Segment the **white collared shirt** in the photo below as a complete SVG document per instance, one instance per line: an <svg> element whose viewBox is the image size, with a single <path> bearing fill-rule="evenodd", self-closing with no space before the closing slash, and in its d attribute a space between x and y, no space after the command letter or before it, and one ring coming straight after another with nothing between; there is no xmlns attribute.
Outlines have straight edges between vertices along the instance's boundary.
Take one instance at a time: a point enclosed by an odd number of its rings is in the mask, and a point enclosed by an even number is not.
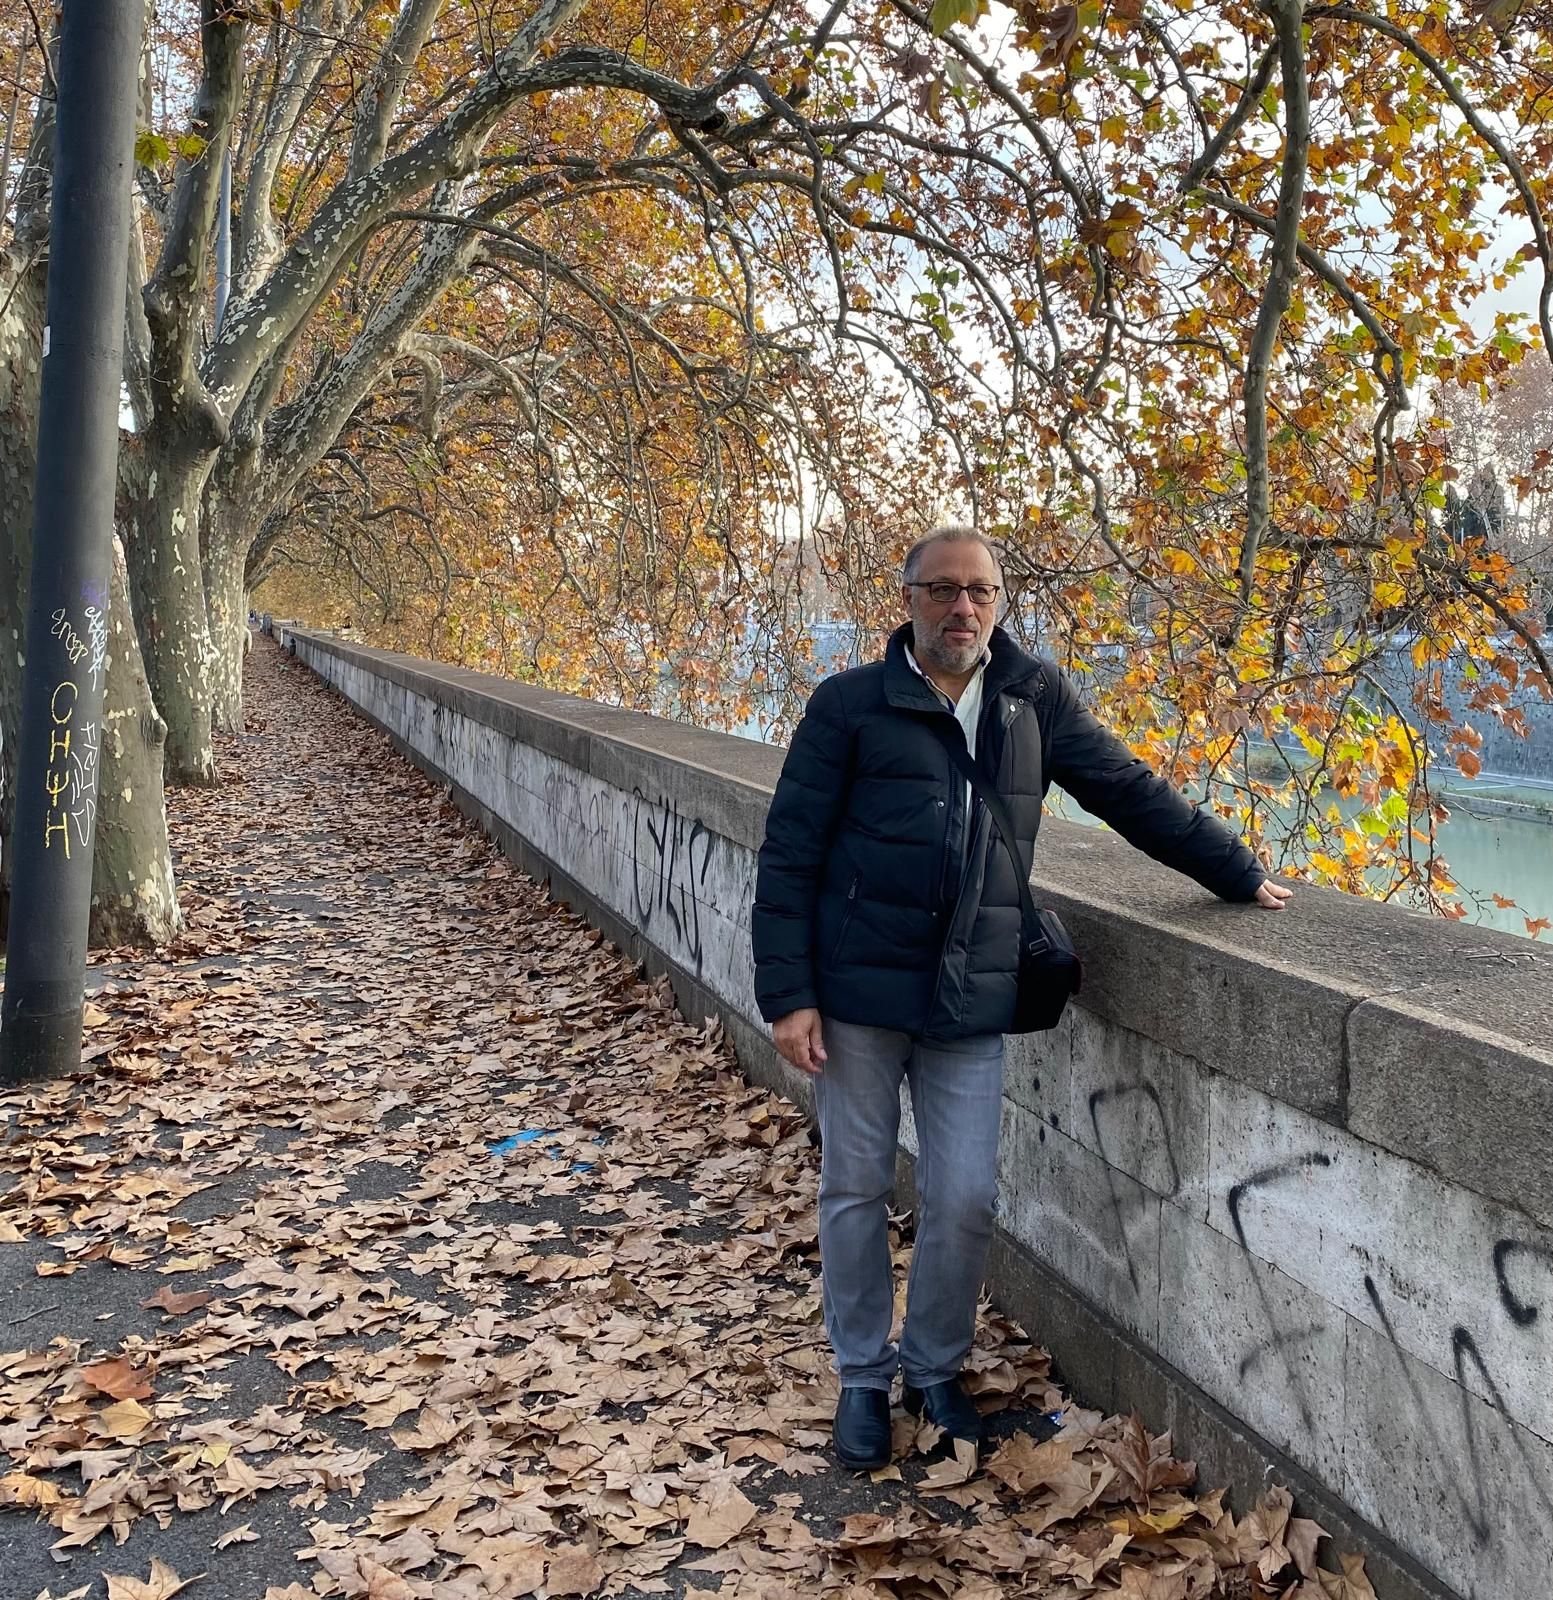
<svg viewBox="0 0 1553 1600"><path fill-rule="evenodd" d="M933 689L948 709L952 710L963 731L968 752L974 757L976 753L977 735L982 706L985 669L991 658L990 649L984 651L975 671L963 689L958 701L954 701L926 674L917 661L911 647L907 644L905 651L909 665Z"/></svg>

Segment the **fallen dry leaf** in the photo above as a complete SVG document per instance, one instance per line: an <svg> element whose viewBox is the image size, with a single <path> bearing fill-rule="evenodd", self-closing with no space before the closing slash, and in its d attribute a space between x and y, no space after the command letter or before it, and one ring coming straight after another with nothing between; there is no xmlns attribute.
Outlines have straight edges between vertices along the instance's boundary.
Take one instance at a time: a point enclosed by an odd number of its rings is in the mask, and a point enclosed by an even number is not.
<svg viewBox="0 0 1553 1600"><path fill-rule="evenodd" d="M546 1587L551 1597L584 1597L592 1595L604 1582L604 1572L595 1555L584 1547L575 1546L558 1551L549 1561L546 1576Z"/></svg>
<svg viewBox="0 0 1553 1600"><path fill-rule="evenodd" d="M736 1486L726 1486L708 1500L697 1502L687 1522L685 1535L688 1542L713 1550L723 1548L753 1521L757 1513L756 1508Z"/></svg>
<svg viewBox="0 0 1553 1600"><path fill-rule="evenodd" d="M223 1550L237 1543L258 1541L259 1535L252 1530L251 1524L246 1523L223 1532L214 1542L213 1549Z"/></svg>
<svg viewBox="0 0 1553 1600"><path fill-rule="evenodd" d="M1163 1573L1150 1568L1128 1567L1119 1574L1119 1587L1111 1592L1118 1600L1188 1600L1191 1593L1188 1577L1181 1572Z"/></svg>
<svg viewBox="0 0 1553 1600"><path fill-rule="evenodd" d="M158 1558L152 1557L149 1578L145 1580L127 1576L104 1574L107 1591L107 1600L167 1600L204 1576L203 1573L184 1579Z"/></svg>
<svg viewBox="0 0 1553 1600"><path fill-rule="evenodd" d="M169 1285L163 1284L156 1294L140 1302L143 1309L160 1309L174 1316L182 1316L208 1304L214 1298L211 1290L198 1290L185 1293L174 1293Z"/></svg>
<svg viewBox="0 0 1553 1600"><path fill-rule="evenodd" d="M1329 1600L1377 1600L1375 1592L1366 1575L1362 1556L1344 1553L1340 1558L1342 1572L1338 1575L1321 1569L1316 1575Z"/></svg>
<svg viewBox="0 0 1553 1600"><path fill-rule="evenodd" d="M90 1387L117 1400L144 1399L153 1394L153 1387L143 1370L134 1367L122 1357L81 1367L81 1376Z"/></svg>
<svg viewBox="0 0 1553 1600"><path fill-rule="evenodd" d="M0 1504L33 1508L57 1506L69 1497L53 1482L29 1474L23 1471L13 1471L0 1476Z"/></svg>
<svg viewBox="0 0 1553 1600"><path fill-rule="evenodd" d="M98 1413L97 1420L103 1430L111 1437L126 1440L133 1439L144 1433L154 1420L152 1414L135 1399L129 1398L117 1402Z"/></svg>
<svg viewBox="0 0 1553 1600"><path fill-rule="evenodd" d="M920 1478L919 1489L926 1491L946 1489L968 1482L977 1472L979 1458L976 1444L968 1439L954 1438L953 1453L934 1465Z"/></svg>
<svg viewBox="0 0 1553 1600"><path fill-rule="evenodd" d="M407 1580L387 1567L362 1555L358 1560L358 1572L366 1587L356 1591L361 1600L414 1600L415 1590Z"/></svg>

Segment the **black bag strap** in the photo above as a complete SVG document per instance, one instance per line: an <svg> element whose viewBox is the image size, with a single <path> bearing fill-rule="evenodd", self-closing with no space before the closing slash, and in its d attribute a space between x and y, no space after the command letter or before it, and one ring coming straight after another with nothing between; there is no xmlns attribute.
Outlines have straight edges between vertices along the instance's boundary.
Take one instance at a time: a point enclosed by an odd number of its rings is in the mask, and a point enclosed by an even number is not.
<svg viewBox="0 0 1553 1600"><path fill-rule="evenodd" d="M1026 872L1019 858L1014 827L1002 799L971 756L958 723L953 732L939 719L934 718L933 728L942 741L953 764L969 782L974 792L985 806L1002 840L1012 863L1021 901L1025 927L1032 930L1039 927L1039 919Z"/></svg>

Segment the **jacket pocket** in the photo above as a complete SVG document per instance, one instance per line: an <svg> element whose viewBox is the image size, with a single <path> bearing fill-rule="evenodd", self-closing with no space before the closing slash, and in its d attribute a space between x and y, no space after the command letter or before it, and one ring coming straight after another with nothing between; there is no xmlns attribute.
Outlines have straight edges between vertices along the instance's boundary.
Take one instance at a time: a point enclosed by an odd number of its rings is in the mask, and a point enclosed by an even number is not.
<svg viewBox="0 0 1553 1600"><path fill-rule="evenodd" d="M861 878L860 872L854 872L848 890L842 919L832 948L830 960L833 966L839 959L844 945L857 907Z"/></svg>

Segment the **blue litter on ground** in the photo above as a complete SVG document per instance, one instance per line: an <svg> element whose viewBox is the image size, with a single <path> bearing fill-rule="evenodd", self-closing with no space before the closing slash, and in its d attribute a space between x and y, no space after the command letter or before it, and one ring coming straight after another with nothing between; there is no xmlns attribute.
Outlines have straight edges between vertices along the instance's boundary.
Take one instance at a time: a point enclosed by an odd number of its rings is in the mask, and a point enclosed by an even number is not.
<svg viewBox="0 0 1553 1600"><path fill-rule="evenodd" d="M508 1154L520 1147L554 1135L553 1130L539 1129L525 1129L488 1146L488 1153L499 1156ZM572 1172L585 1172L593 1170L594 1162L573 1162L571 1168ZM547 1148L545 1153L552 1159L563 1159L564 1153L557 1144ZM592 1141L597 1145L603 1145L603 1137L597 1137Z"/></svg>
<svg viewBox="0 0 1553 1600"><path fill-rule="evenodd" d="M528 1129L512 1135L488 1147L489 1153L497 1155L504 1155L521 1146L552 1135L552 1131L543 1129Z"/></svg>

